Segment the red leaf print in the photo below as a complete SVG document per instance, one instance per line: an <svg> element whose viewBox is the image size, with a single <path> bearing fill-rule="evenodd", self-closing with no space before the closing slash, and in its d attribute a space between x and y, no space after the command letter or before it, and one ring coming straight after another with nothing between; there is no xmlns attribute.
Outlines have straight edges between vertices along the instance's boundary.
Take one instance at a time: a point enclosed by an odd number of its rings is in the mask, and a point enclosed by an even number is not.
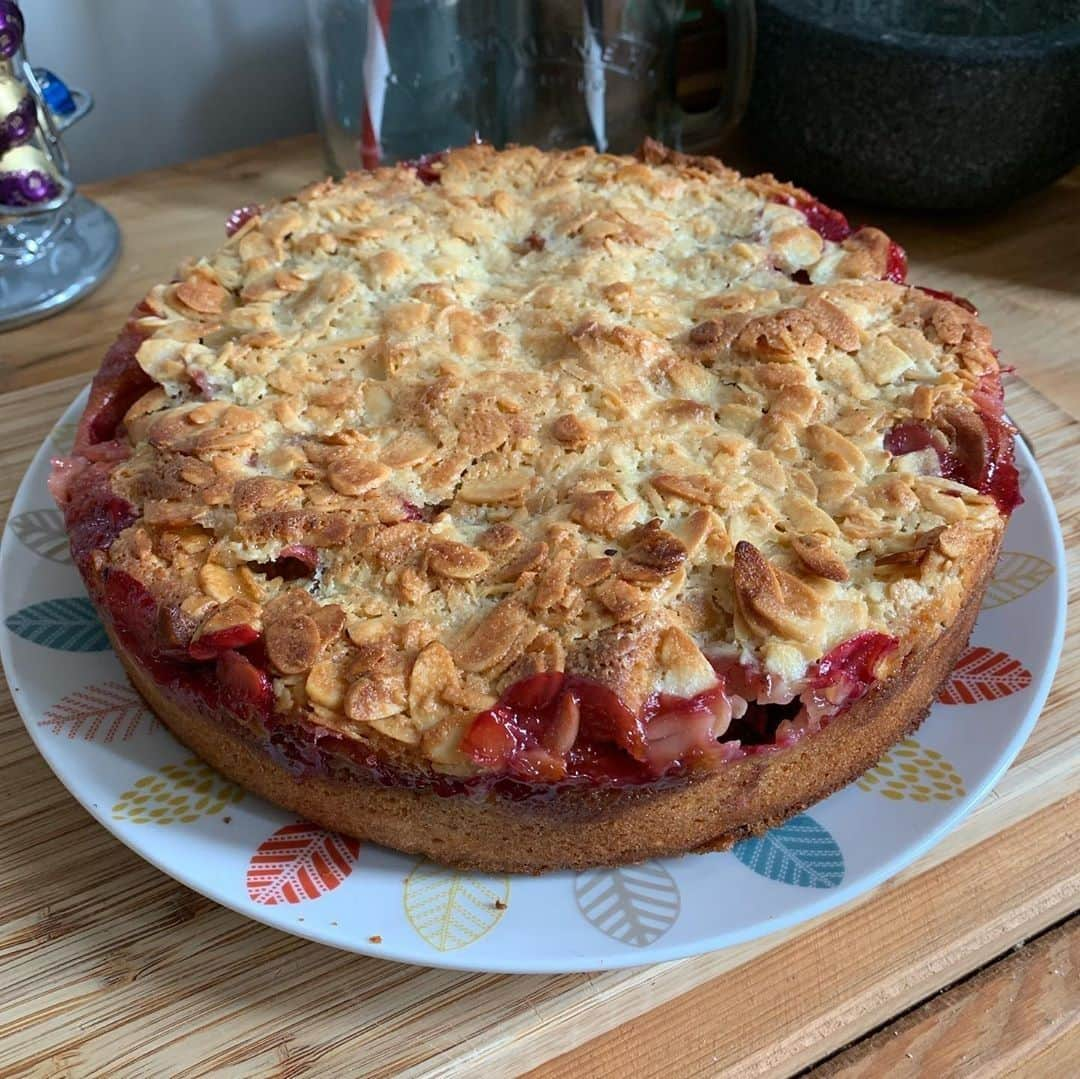
<svg viewBox="0 0 1080 1079"><path fill-rule="evenodd" d="M979 646L967 649L958 662L949 679L939 694L939 702L952 705L974 704L996 700L1025 689L1031 684L1031 674L1020 662L1007 654Z"/></svg>
<svg viewBox="0 0 1080 1079"><path fill-rule="evenodd" d="M54 735L66 734L69 739L81 738L86 741L111 742L115 739L128 740L146 723L150 732L157 727L157 721L138 694L128 685L116 682L107 682L69 694L46 712L39 725L49 727Z"/></svg>
<svg viewBox="0 0 1080 1079"><path fill-rule="evenodd" d="M359 854L359 841L303 821L282 827L261 844L250 861L247 873L247 890L252 901L263 905L290 904L316 899L338 887L351 873Z"/></svg>

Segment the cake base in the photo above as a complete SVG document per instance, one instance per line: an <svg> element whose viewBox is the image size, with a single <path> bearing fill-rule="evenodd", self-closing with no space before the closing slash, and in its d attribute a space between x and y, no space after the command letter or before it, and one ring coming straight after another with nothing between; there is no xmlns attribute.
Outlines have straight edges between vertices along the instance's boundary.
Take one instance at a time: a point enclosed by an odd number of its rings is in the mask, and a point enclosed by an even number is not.
<svg viewBox="0 0 1080 1079"><path fill-rule="evenodd" d="M440 796L429 791L386 786L360 779L348 782L323 777L293 775L246 739L203 715L177 705L112 636L115 649L135 687L174 735L197 755L243 787L326 828L452 866L481 871L530 873L636 862L651 858L725 849L746 835L761 834L856 779L895 743L918 727L968 641L996 555L987 560L957 619L936 640L912 653L895 676L879 684L821 731L777 753L754 756L724 765L719 772L669 788L564 789L546 802L517 802L501 797Z"/></svg>

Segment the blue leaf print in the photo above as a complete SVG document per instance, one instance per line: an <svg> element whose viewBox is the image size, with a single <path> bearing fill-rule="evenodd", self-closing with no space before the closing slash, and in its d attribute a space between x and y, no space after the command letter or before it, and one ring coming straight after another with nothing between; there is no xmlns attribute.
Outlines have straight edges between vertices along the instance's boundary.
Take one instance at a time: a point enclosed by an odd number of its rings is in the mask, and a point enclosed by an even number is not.
<svg viewBox="0 0 1080 1079"><path fill-rule="evenodd" d="M44 647L71 652L98 652L110 649L110 642L89 600L84 597L67 597L43 601L21 609L8 616L5 622L6 627L21 638Z"/></svg>
<svg viewBox="0 0 1080 1079"><path fill-rule="evenodd" d="M801 887L834 888L842 882L845 871L843 854L830 832L805 813L762 836L740 841L733 849L737 859L757 874L776 881Z"/></svg>

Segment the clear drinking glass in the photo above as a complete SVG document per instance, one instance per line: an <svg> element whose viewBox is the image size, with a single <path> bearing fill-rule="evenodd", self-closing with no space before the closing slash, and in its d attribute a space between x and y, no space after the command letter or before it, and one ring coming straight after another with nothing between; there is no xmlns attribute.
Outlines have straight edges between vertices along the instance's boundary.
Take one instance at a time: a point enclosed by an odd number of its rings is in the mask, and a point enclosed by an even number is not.
<svg viewBox="0 0 1080 1079"><path fill-rule="evenodd" d="M724 75L722 99L706 113L686 114L675 99L674 57L686 4L674 0L307 0L310 53L320 119L331 170L339 174L351 168L416 157L479 137L498 146L513 142L560 148L590 143L603 151L628 152L650 134L675 147L691 149L721 137L740 117L750 82L754 26L753 0L712 0L725 19L726 47L714 62Z"/></svg>

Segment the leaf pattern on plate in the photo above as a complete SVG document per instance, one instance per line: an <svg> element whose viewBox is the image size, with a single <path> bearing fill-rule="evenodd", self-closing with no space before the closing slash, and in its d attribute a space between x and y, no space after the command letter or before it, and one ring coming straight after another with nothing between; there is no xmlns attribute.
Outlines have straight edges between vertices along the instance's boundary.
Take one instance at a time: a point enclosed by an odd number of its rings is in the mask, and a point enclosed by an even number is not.
<svg viewBox="0 0 1080 1079"><path fill-rule="evenodd" d="M924 747L915 737L908 737L889 750L875 767L867 771L856 783L863 791L874 791L892 800L910 799L917 802L946 801L965 796L966 792L962 778L956 769L940 752Z"/></svg>
<svg viewBox="0 0 1080 1079"><path fill-rule="evenodd" d="M507 909L510 891L509 877L465 872L423 860L416 865L405 881L403 900L406 917L418 935L434 948L443 952L463 948L474 943L493 929Z"/></svg>
<svg viewBox="0 0 1080 1079"><path fill-rule="evenodd" d="M21 638L43 647L70 652L98 652L110 649L110 642L92 605L86 597L66 597L42 601L20 609L7 617L5 624L7 628Z"/></svg>
<svg viewBox="0 0 1080 1079"><path fill-rule="evenodd" d="M68 695L46 712L38 725L50 729L52 733L90 742L95 741L107 744L115 740L127 741L140 731L151 732L157 728L159 722L137 693L128 685L112 681L93 685Z"/></svg>
<svg viewBox="0 0 1080 1079"><path fill-rule="evenodd" d="M132 789L124 792L112 810L112 818L138 824L190 823L203 816L217 814L243 798L243 791L197 758L191 758L178 765L168 765L137 780Z"/></svg>
<svg viewBox="0 0 1080 1079"><path fill-rule="evenodd" d="M77 431L78 425L77 421L71 422L62 422L55 425L50 433L49 438L55 448L62 454L66 455L71 452Z"/></svg>
<svg viewBox="0 0 1080 1079"><path fill-rule="evenodd" d="M842 851L829 831L807 814L801 814L761 836L742 840L734 846L733 852L738 860L759 875L781 883L802 887L826 889L837 887L844 879L845 865Z"/></svg>
<svg viewBox="0 0 1080 1079"><path fill-rule="evenodd" d="M305 821L283 826L262 842L251 858L246 875L248 898L260 905L294 904L318 898L337 888L352 872L358 858L361 844L358 840L329 831Z"/></svg>
<svg viewBox="0 0 1080 1079"><path fill-rule="evenodd" d="M1030 553L1007 551L1001 554L984 596L983 609L990 610L1016 600L1041 586L1055 572L1052 564L1040 557Z"/></svg>
<svg viewBox="0 0 1080 1079"><path fill-rule="evenodd" d="M53 508L24 512L10 519L9 525L16 536L25 546L39 556L60 564L71 564L71 557L69 543L61 513Z"/></svg>
<svg viewBox="0 0 1080 1079"><path fill-rule="evenodd" d="M631 866L583 871L576 875L574 889L576 903L586 921L604 934L622 943L643 948L654 943L674 925L681 911L681 897L676 881L663 865L655 861Z"/></svg>
<svg viewBox="0 0 1080 1079"><path fill-rule="evenodd" d="M961 656L938 698L941 703L949 705L975 704L997 700L1023 690L1030 686L1032 679L1030 672L1017 660L1008 654L980 646L968 648Z"/></svg>

